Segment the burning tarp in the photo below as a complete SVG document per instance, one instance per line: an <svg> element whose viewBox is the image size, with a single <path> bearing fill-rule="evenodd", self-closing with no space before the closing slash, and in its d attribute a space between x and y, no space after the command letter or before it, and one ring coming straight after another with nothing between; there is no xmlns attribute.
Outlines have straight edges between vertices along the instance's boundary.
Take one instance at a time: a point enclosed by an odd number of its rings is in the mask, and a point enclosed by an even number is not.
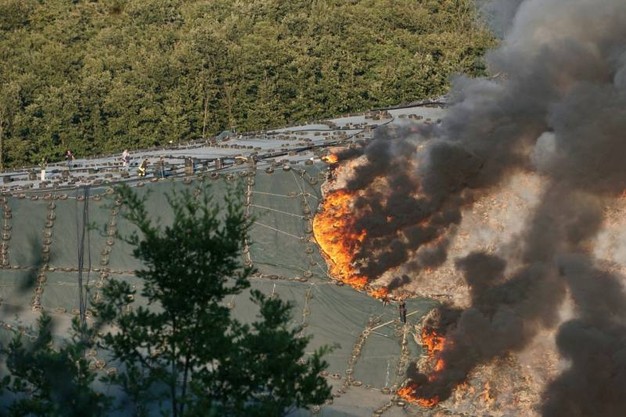
<svg viewBox="0 0 626 417"><path fill-rule="evenodd" d="M544 416L588 415L619 416L626 414L626 398L618 392L626 375L626 343L624 282L621 237L606 246L598 244L607 227L607 209L626 190L626 42L626 2L619 0L517 0L508 2L512 22L499 48L488 55L489 70L501 76L491 79L456 79L451 96L451 105L442 122L379 130L374 140L359 149L339 154L339 164L353 162L352 168L340 173L334 192L350 199L342 206L349 211L349 220L342 220L350 232L349 256L344 258L362 288L374 284L387 287L399 277L410 277L400 287L415 290L449 277L466 289L456 321L445 329L443 346L431 352L436 359L430 370L412 366L407 384L398 391L403 397L428 407L451 398L476 370L527 351L539 335L556 333L556 348L568 364L544 386L538 408ZM462 225L463 215L516 179L526 177L537 186L537 200L522 218L512 219L507 241L496 247L452 249L467 236L482 233ZM561 313L568 302L573 306L569 315Z"/></svg>
<svg viewBox="0 0 626 417"><path fill-rule="evenodd" d="M361 275L354 264L356 251L366 237L364 230L355 227L351 213L353 209L352 205L353 197L344 190L339 190L326 195L323 210L314 217L314 229L315 237L323 252L329 259L330 271L331 275L343 282L349 284L358 289L363 289L367 283L367 278Z"/></svg>

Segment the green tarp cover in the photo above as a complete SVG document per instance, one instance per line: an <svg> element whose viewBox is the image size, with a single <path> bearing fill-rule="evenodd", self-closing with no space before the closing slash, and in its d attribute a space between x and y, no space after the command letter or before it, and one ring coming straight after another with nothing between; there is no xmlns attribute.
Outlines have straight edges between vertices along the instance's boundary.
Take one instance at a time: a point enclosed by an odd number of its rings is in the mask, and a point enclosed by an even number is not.
<svg viewBox="0 0 626 417"><path fill-rule="evenodd" d="M421 352L412 335L414 327L401 325L396 305L387 305L347 286L338 285L328 276L327 267L312 234L312 220L322 198L320 185L325 177L325 166L320 164L300 164L289 169L253 170L249 168L221 173L219 178L210 176L142 182L135 189L146 198L150 216L166 225L173 218L165 197L175 190L192 190L209 182L216 202L222 201L225 193L237 190L235 184L240 183L246 210L253 220L249 251L241 255L258 269L258 275L252 279L252 286L268 294L276 294L294 304L293 323L302 327L303 334L312 336L310 351L323 345L335 346L327 358L329 364L328 377L335 389L335 401L313 412L331 416L369 415L382 407L387 415L402 415L404 409L394 405L393 389L402 384L408 360L417 358ZM31 192L17 196L4 196L3 212L2 268L0 272L0 295L4 307L2 321L5 326L16 321L21 312L29 312L32 321L40 309L48 311L55 317L72 317L79 312L79 278L93 296L109 277L131 281L139 292L142 285L132 272L142 266L133 258L129 245L113 237L115 231L126 235L134 230L120 215L113 188L102 186L84 190ZM247 292L226 300L236 317L245 321L253 320L257 312ZM408 300L409 322L417 321L435 304L427 300ZM300 415L309 415L311 411L302 411Z"/></svg>

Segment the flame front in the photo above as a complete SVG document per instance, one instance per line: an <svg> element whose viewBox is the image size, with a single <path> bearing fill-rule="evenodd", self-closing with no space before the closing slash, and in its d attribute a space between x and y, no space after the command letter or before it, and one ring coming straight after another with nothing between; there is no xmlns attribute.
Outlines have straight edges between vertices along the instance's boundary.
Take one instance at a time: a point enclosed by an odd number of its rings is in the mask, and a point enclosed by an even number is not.
<svg viewBox="0 0 626 417"><path fill-rule="evenodd" d="M422 344L425 349L430 362L435 362L432 366L432 372L426 377L429 383L435 381L446 366L445 362L440 356L446 343L446 338L434 329L426 326L423 326L421 333ZM435 395L431 397L420 396L420 385L414 381L410 380L406 385L397 391L397 395L408 402L429 408L436 406L440 401L439 396Z"/></svg>
<svg viewBox="0 0 626 417"><path fill-rule="evenodd" d="M384 300L388 298L389 292L388 288L384 287L380 287L378 288L372 288L368 289L368 293L371 297L379 299Z"/></svg>
<svg viewBox="0 0 626 417"><path fill-rule="evenodd" d="M359 290L363 290L368 282L367 277L361 275L354 265L357 251L366 236L365 230L356 230L354 218L352 213L355 196L348 191L340 188L329 193L325 197L321 212L316 215L313 221L313 231L316 240L328 261L331 275L336 279L350 285Z"/></svg>
<svg viewBox="0 0 626 417"><path fill-rule="evenodd" d="M438 395L431 398L422 398L417 395L417 391L419 387L415 382L409 381L405 386L401 388L397 391L397 395L401 398L408 402L424 407L431 408L437 405L440 401Z"/></svg>
<svg viewBox="0 0 626 417"><path fill-rule="evenodd" d="M322 157L321 159L325 162L329 164L335 164L340 161L338 155L332 153Z"/></svg>
<svg viewBox="0 0 626 417"><path fill-rule="evenodd" d="M494 394L489 381L488 380L485 384L484 388L480 396L485 403L488 404L492 404L495 400Z"/></svg>
<svg viewBox="0 0 626 417"><path fill-rule="evenodd" d="M433 357L437 354L443 351L445 340L446 340L444 336L437 333L434 329L424 326L421 332L421 337L422 343L426 350L429 357Z"/></svg>

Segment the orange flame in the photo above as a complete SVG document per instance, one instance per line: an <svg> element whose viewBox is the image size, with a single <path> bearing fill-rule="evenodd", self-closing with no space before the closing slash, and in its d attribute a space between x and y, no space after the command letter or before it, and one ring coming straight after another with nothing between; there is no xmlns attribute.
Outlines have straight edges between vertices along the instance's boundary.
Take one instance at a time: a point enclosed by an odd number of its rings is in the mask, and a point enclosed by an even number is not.
<svg viewBox="0 0 626 417"><path fill-rule="evenodd" d="M329 164L334 164L338 162L339 162L339 157L335 154L329 154L320 158L325 162Z"/></svg>
<svg viewBox="0 0 626 417"><path fill-rule="evenodd" d="M380 287L378 288L374 288L376 289L370 288L368 291L368 293L371 297L382 300L388 298L389 292L389 290L385 287Z"/></svg>
<svg viewBox="0 0 626 417"><path fill-rule="evenodd" d="M440 357L438 357L443 350L446 343L446 338L434 329L424 325L421 332L422 345L423 345L429 358L435 362L432 368L432 372L428 375L427 379L430 383L437 379L438 375L445 369L445 361ZM440 398L436 395L430 398L423 397L419 396L418 391L419 385L413 381L409 381L405 386L397 391L398 396L411 403L419 405L423 407L431 408L435 406L440 402Z"/></svg>
<svg viewBox="0 0 626 417"><path fill-rule="evenodd" d="M438 359L436 363L435 364L434 369L435 373L431 374L432 379L434 379L436 375L436 372L438 372L442 371L445 367L445 363L443 359Z"/></svg>
<svg viewBox="0 0 626 417"><path fill-rule="evenodd" d="M422 343L426 349L429 357L432 357L442 351L443 351L445 340L446 340L444 336L439 334L433 329L424 325L421 332L421 337Z"/></svg>
<svg viewBox="0 0 626 417"><path fill-rule="evenodd" d="M313 221L313 234L328 262L331 276L362 291L368 282L367 277L361 275L354 265L357 251L366 236L365 230L356 230L355 222L352 213L355 196L346 190L338 189L326 195L321 212L316 215Z"/></svg>
<svg viewBox="0 0 626 417"><path fill-rule="evenodd" d="M408 402L427 408L431 408L437 405L440 401L439 397L435 396L431 398L418 397L416 392L419 386L413 381L409 381L405 386L401 388L397 391L397 395L401 398Z"/></svg>
<svg viewBox="0 0 626 417"><path fill-rule="evenodd" d="M487 381L481 394L482 395L480 395L484 402L488 404L492 404L493 403L495 399L493 394L493 390L491 389L489 381Z"/></svg>

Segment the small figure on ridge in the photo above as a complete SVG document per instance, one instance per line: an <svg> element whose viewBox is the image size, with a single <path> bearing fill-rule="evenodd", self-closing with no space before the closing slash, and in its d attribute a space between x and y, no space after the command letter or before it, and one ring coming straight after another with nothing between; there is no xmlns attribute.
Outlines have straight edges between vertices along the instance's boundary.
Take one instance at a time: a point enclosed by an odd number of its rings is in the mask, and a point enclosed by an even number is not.
<svg viewBox="0 0 626 417"><path fill-rule="evenodd" d="M147 167L149 163L147 158L145 158L140 165L137 170L139 178L140 177L144 177L146 174Z"/></svg>
<svg viewBox="0 0 626 417"><path fill-rule="evenodd" d="M122 154L121 157L123 167L127 167L130 161L130 154L128 151L128 149L125 149Z"/></svg>
<svg viewBox="0 0 626 417"><path fill-rule="evenodd" d="M406 324L406 320L407 314L406 305L403 299L400 303L399 307L400 321L404 324Z"/></svg>
<svg viewBox="0 0 626 417"><path fill-rule="evenodd" d="M70 149L67 149L65 153L65 159L69 168L71 168L72 163L74 160L75 159L74 155Z"/></svg>

